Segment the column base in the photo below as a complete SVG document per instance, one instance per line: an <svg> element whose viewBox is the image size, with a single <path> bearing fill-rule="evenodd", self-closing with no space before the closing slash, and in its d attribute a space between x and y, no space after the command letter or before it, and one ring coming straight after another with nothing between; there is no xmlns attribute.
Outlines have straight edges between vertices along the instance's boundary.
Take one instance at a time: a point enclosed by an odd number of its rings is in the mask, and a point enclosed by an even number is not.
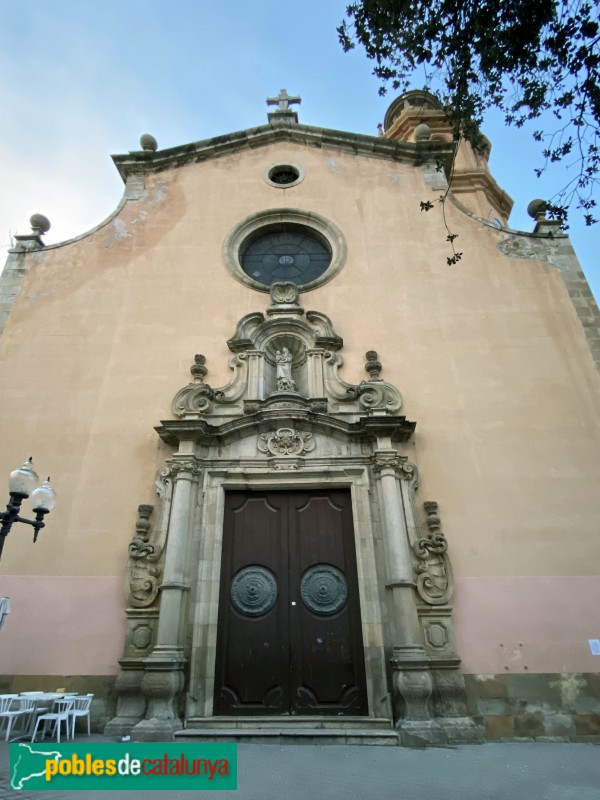
<svg viewBox="0 0 600 800"><path fill-rule="evenodd" d="M148 718L141 721L131 730L131 740L135 742L173 742L175 731L181 730L183 726L181 720L177 718L171 719Z"/></svg>
<svg viewBox="0 0 600 800"><path fill-rule="evenodd" d="M404 746L420 747L440 745L444 745L448 743L447 737L437 721L433 720L400 720L396 727L399 732L400 744Z"/></svg>
<svg viewBox="0 0 600 800"><path fill-rule="evenodd" d="M131 734L132 729L140 722L141 716L130 717L122 716L111 719L104 728L103 734L108 737L116 739L120 739Z"/></svg>
<svg viewBox="0 0 600 800"><path fill-rule="evenodd" d="M141 685L145 673L143 667L131 669L131 660L123 659L121 662L122 670L118 676L115 685L118 695L116 713L114 717L108 721L104 728L104 734L117 739L130 734L132 728L144 718L146 707L146 700L141 691ZM134 666L139 666L134 661Z"/></svg>

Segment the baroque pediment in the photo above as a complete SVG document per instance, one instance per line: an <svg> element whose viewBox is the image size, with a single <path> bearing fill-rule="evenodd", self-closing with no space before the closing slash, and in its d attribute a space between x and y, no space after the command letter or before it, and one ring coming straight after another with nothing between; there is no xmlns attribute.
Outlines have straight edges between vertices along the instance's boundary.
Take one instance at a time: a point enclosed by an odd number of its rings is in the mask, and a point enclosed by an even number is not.
<svg viewBox="0 0 600 800"><path fill-rule="evenodd" d="M315 311L306 311L299 305L299 292L294 283L274 283L270 289L271 305L264 313L252 312L239 321L234 334L226 343L233 354L229 361L232 377L225 386L214 388L204 380L209 372L204 355L196 355L190 370L193 380L175 395L172 405L173 415L186 420L211 418L212 423L222 423L233 417L239 417L277 406L288 409L298 408L319 414L329 414L351 422L367 416L392 416L402 407L402 398L397 388L381 378L382 365L375 351L367 351L365 369L370 377L356 384L348 383L341 377L343 340L336 334L331 321L326 315Z"/></svg>
<svg viewBox="0 0 600 800"><path fill-rule="evenodd" d="M301 124L281 124L265 125L167 149L157 150L147 149L111 156L124 182L133 176L147 175L202 162L236 153L241 153L276 144L291 143L305 147L344 152L369 158L385 159L410 165L418 165L430 160L443 164L446 174L450 173L455 147L454 143L432 140L420 143L322 128Z"/></svg>

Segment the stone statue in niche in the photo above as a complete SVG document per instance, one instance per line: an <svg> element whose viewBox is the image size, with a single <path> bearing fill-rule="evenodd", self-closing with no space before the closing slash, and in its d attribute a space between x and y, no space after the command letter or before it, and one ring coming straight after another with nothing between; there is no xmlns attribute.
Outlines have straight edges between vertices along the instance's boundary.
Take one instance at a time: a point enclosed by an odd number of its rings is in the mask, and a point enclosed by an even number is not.
<svg viewBox="0 0 600 800"><path fill-rule="evenodd" d="M292 378L292 355L286 346L276 351L275 357L276 363L276 379L277 391L296 391L296 385Z"/></svg>

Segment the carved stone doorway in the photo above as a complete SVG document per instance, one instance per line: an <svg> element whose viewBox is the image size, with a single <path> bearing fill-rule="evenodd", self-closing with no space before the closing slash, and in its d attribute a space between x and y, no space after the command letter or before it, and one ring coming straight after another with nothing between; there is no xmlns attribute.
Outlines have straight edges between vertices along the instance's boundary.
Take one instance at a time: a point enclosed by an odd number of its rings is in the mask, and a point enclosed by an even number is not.
<svg viewBox="0 0 600 800"><path fill-rule="evenodd" d="M366 715L368 711L350 491L340 489L331 491L315 490L284 492L230 492L226 494L216 666L214 709L216 714L235 715L285 714L346 715Z"/></svg>
<svg viewBox="0 0 600 800"><path fill-rule="evenodd" d="M464 682L456 652L451 615L452 574L435 502L424 502L426 520L416 504L418 469L408 460L415 423L398 414L403 401L396 387L381 378L382 365L373 349L366 354L369 379L353 385L341 377L343 341L326 315L301 308L297 286L282 283L271 286L271 307L242 317L229 344L233 379L216 390L204 381L208 371L205 357L197 354L190 370L193 380L174 395L171 419L163 421L156 431L173 451L157 485L163 501L153 529L148 521L151 506L141 506L136 535L129 548L130 599L117 714L106 729L112 736L130 732L136 740L165 741L184 728L214 726L213 715L358 715L395 723L404 745L480 740L481 732L466 712ZM263 509L257 516L243 514L252 506Z"/></svg>

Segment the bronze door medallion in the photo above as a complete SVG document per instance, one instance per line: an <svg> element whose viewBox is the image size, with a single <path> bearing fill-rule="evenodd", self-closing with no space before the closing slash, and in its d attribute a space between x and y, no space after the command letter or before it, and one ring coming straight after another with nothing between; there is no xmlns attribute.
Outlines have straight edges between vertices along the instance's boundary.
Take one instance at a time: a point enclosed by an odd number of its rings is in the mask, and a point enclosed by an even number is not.
<svg viewBox="0 0 600 800"><path fill-rule="evenodd" d="M252 566L240 570L233 579L231 586L231 599L234 606L239 612L248 616L259 616L268 612L275 604L277 597L277 583L275 577L265 568L258 566Z"/></svg>
<svg viewBox="0 0 600 800"><path fill-rule="evenodd" d="M305 605L316 614L327 615L335 614L343 608L347 599L347 586L345 578L342 572L333 566L321 564L310 568L304 575L301 582L301 596Z"/></svg>

